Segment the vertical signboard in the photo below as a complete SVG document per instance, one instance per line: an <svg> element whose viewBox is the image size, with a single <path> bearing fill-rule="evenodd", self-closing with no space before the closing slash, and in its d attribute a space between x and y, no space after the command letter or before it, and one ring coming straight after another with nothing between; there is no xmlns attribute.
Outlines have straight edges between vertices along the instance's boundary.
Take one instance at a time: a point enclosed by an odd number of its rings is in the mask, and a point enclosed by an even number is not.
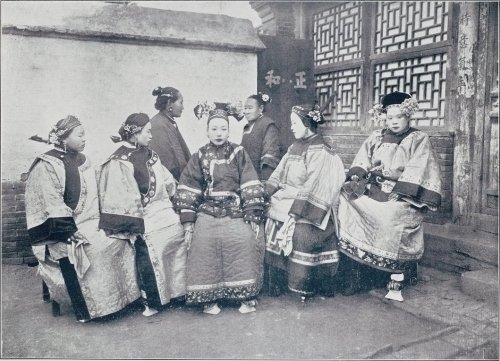
<svg viewBox="0 0 500 361"><path fill-rule="evenodd" d="M272 98L272 102L266 106L266 114L274 120L281 130L282 140L285 150L293 142L294 138L290 128L290 112L293 105L308 103L314 103L315 99L314 71L313 58L313 42L309 40L296 39L284 37L261 35L261 39L267 49L260 53L258 59L258 91L267 94Z"/></svg>

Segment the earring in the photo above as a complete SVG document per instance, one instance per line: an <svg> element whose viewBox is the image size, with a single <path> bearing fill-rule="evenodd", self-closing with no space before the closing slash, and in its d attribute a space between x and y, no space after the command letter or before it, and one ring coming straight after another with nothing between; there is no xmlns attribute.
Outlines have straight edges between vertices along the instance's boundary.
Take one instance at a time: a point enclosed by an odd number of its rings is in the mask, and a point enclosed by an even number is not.
<svg viewBox="0 0 500 361"><path fill-rule="evenodd" d="M67 146L65 142L63 142L63 146L64 152L67 152Z"/></svg>
<svg viewBox="0 0 500 361"><path fill-rule="evenodd" d="M173 108L171 107L170 106L168 110L171 112L173 111Z"/></svg>

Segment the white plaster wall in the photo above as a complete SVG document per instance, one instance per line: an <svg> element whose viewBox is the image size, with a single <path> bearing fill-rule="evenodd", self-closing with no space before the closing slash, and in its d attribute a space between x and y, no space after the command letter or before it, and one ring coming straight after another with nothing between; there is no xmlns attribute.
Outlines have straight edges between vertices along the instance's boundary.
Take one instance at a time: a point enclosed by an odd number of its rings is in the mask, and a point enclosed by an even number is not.
<svg viewBox="0 0 500 361"><path fill-rule="evenodd" d="M257 85L257 54L228 52L160 46L120 44L50 38L25 37L14 35L2 35L1 126L2 150L2 180L18 180L21 173L26 172L35 156L50 149L48 145L28 140L31 135L37 134L46 137L51 126L68 114L76 115L84 124L87 134L87 146L85 152L92 160L95 165L105 160L117 147L108 137L115 133L128 115L135 112L144 112L151 116L157 113L154 107L155 98L150 94L156 86L174 86L183 93L185 110L178 122L180 130L192 152L207 141L205 121L196 119L192 110L199 100L217 101L244 99L249 95L255 93ZM240 143L244 121L238 123L232 118L230 140Z"/></svg>

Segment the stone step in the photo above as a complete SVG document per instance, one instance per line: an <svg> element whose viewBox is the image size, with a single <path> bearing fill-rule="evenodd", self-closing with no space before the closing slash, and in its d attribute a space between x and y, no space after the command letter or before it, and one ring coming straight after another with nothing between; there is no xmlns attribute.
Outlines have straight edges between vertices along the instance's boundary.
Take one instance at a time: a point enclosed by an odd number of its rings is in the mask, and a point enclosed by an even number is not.
<svg viewBox="0 0 500 361"><path fill-rule="evenodd" d="M459 273L470 271L493 268L498 267L498 236L487 232L474 230L471 228L458 226L451 224L440 225L428 223L424 223L424 231L425 251L421 264L447 271Z"/></svg>
<svg viewBox="0 0 500 361"><path fill-rule="evenodd" d="M498 304L498 294L499 290L498 275L498 268L490 268L492 269L487 269L465 272L461 274L460 283L461 291L476 299Z"/></svg>

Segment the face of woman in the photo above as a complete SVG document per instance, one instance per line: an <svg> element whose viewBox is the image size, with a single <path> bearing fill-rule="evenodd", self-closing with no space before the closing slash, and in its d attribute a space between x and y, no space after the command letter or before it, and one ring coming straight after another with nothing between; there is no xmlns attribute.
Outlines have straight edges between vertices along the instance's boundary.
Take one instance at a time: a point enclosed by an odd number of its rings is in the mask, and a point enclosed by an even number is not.
<svg viewBox="0 0 500 361"><path fill-rule="evenodd" d="M387 126L393 133L398 134L402 133L408 129L409 127L410 120L408 116L404 115L401 111L399 107L391 107L387 109L386 122Z"/></svg>
<svg viewBox="0 0 500 361"><path fill-rule="evenodd" d="M309 135L309 133L308 129L303 123L300 117L296 113L292 112L290 117L291 121L291 129L296 139L301 139Z"/></svg>
<svg viewBox="0 0 500 361"><path fill-rule="evenodd" d="M147 147L150 143L152 139L151 128L151 124L149 121L143 128L141 132L137 133L137 137L136 140L138 145L143 147Z"/></svg>
<svg viewBox="0 0 500 361"><path fill-rule="evenodd" d="M63 143L66 144L66 148L69 150L77 152L81 152L84 150L86 141L84 128L80 125L72 130L66 139L63 140Z"/></svg>
<svg viewBox="0 0 500 361"><path fill-rule="evenodd" d="M263 111L263 107L259 105L257 100L252 98L248 98L246 101L244 109L244 114L246 118L249 122L252 121L256 120L261 115Z"/></svg>
<svg viewBox="0 0 500 361"><path fill-rule="evenodd" d="M224 144L227 140L229 136L229 128L228 121L222 118L214 118L209 121L207 128L207 134L209 139L212 143L216 145L220 145Z"/></svg>
<svg viewBox="0 0 500 361"><path fill-rule="evenodd" d="M178 99L174 102L172 103L168 106L169 110L170 108L172 109L171 112L170 112L173 117L177 118L181 116L184 108L183 105L183 97L181 93L179 91L178 95Z"/></svg>

